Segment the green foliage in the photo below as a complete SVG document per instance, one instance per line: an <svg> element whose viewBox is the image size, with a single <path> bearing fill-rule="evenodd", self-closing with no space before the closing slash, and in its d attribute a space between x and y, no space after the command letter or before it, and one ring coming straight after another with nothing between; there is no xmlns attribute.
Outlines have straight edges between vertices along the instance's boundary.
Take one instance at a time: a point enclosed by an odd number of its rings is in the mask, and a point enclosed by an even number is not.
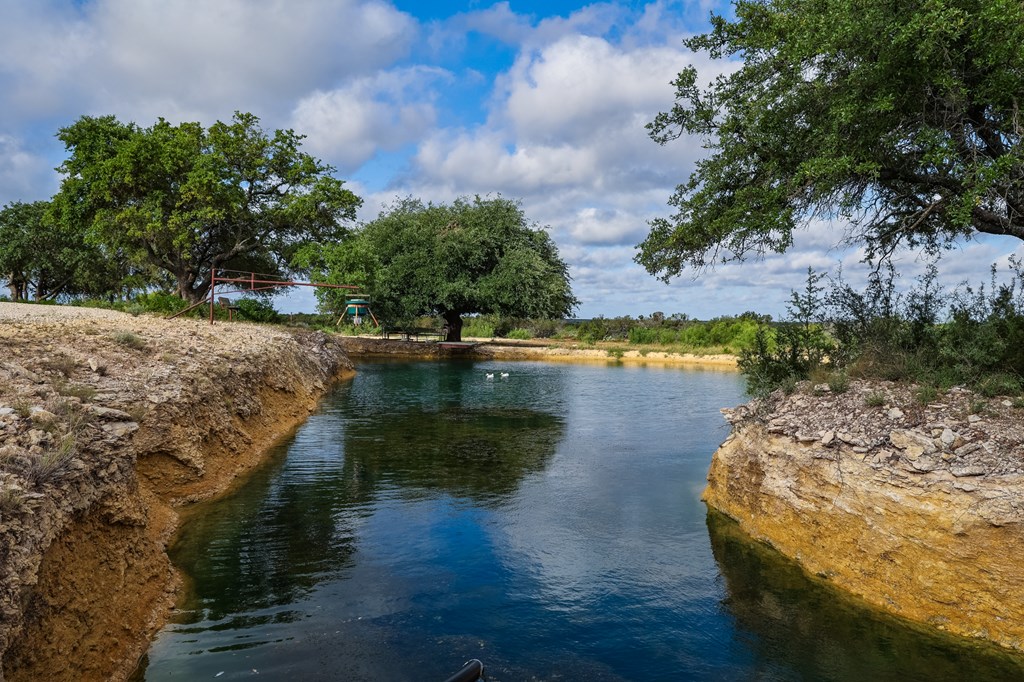
<svg viewBox="0 0 1024 682"><path fill-rule="evenodd" d="M279 314L270 303L256 298L242 298L234 302L238 309L238 314L245 319L250 321L264 323L277 323L282 320Z"/></svg>
<svg viewBox="0 0 1024 682"><path fill-rule="evenodd" d="M0 280L5 280L13 301L21 301L34 297L37 301L41 301L76 295L102 295L134 286L131 273L120 265L114 257L95 245L87 243L84 231L79 226L59 223L54 220L49 202L39 201L29 204L18 202L9 204L0 209Z"/></svg>
<svg viewBox="0 0 1024 682"><path fill-rule="evenodd" d="M885 395L879 392L872 392L865 397L865 405L869 407L884 407L887 401Z"/></svg>
<svg viewBox="0 0 1024 682"><path fill-rule="evenodd" d="M156 313L166 315L177 313L187 307L189 302L174 294L163 292L147 292L136 297L134 302L139 305L147 312ZM207 313L206 309L201 310L197 309L197 315Z"/></svg>
<svg viewBox="0 0 1024 682"><path fill-rule="evenodd" d="M830 391L835 394L841 394L846 392L849 388L849 376L844 372L831 372L826 382L829 387Z"/></svg>
<svg viewBox="0 0 1024 682"><path fill-rule="evenodd" d="M928 384L924 384L917 387L914 392L915 398L919 404L926 405L935 401L938 396L938 390L934 385Z"/></svg>
<svg viewBox="0 0 1024 682"><path fill-rule="evenodd" d="M473 338L493 338L496 336L494 324L490 316L470 316L464 320L463 329L463 336Z"/></svg>
<svg viewBox="0 0 1024 682"><path fill-rule="evenodd" d="M666 281L688 267L699 269L750 255L785 251L793 243L793 232L818 217L848 219L856 225L848 239L865 242L869 256L885 256L902 243L936 248L975 231L1024 237L1024 153L1018 101L1024 87L1024 5L1016 0L942 0L896 3L879 0L737 0L734 19L712 17L713 31L684 41L693 52L707 52L712 59L740 59L742 65L703 87L693 66L683 70L674 83L676 103L647 126L653 139L662 144L686 135L697 136L711 152L669 200L675 215L654 220L635 260Z"/></svg>
<svg viewBox="0 0 1024 682"><path fill-rule="evenodd" d="M115 332L112 338L116 343L129 348L139 350L145 348L146 344L144 339L133 332L125 331Z"/></svg>
<svg viewBox="0 0 1024 682"><path fill-rule="evenodd" d="M960 287L948 298L936 283L937 269L933 263L906 293L898 292L892 268L874 272L864 292L856 292L838 277L825 297L818 283L820 276L809 273L808 286L802 294L794 293L790 306L791 319L773 327L760 329L753 347L741 353L740 367L747 375L749 389L759 395L780 386L788 377L805 378L826 360L830 368L853 376L894 380L910 380L932 387L927 391L960 384L970 386L985 396L1018 395L1024 388L1024 264L1011 256L1008 281L999 282L994 269L988 285ZM940 301L950 301L944 310Z"/></svg>
<svg viewBox="0 0 1024 682"><path fill-rule="evenodd" d="M825 331L823 325L825 314L824 288L819 284L823 276L809 268L805 289L801 292L793 291L787 307L788 319L771 329L763 326L756 331L752 346L741 350L738 365L741 371L746 375L748 392L754 395L764 395L787 382L806 378L821 366L824 359L835 350L835 342Z"/></svg>
<svg viewBox="0 0 1024 682"><path fill-rule="evenodd" d="M147 283L170 280L180 296L195 303L208 291L211 268L282 274L295 250L305 242L341 239L347 231L342 222L353 219L360 200L331 175L333 169L299 150L302 137L289 129L266 133L252 114L236 113L230 123L217 122L205 130L198 122L173 125L162 119L147 129L111 117L83 117L57 134L70 155L59 169L65 176L50 213L56 225L72 234L85 234L87 241L137 267L147 269Z"/></svg>
<svg viewBox="0 0 1024 682"><path fill-rule="evenodd" d="M320 281L357 285L372 299L376 314L391 324L400 326L421 315L442 316L449 329L449 340L461 339L463 314L484 313L512 317L564 317L579 303L570 290L567 266L558 255L555 244L546 231L528 223L519 203L502 198L483 199L460 198L451 204L425 204L412 198L396 202L352 237L337 243L306 247L296 254L295 265L313 272ZM317 290L321 308L335 313L345 304L339 291Z"/></svg>
<svg viewBox="0 0 1024 682"><path fill-rule="evenodd" d="M527 329L517 328L510 331L507 338L514 339L525 340L532 339L533 337L532 333Z"/></svg>

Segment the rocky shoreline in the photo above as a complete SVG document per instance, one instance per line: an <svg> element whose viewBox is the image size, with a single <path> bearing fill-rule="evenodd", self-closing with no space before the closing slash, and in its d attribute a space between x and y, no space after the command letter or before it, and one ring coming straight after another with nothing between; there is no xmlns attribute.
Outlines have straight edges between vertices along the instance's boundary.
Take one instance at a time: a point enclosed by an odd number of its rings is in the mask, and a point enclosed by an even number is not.
<svg viewBox="0 0 1024 682"><path fill-rule="evenodd" d="M125 680L165 619L180 583L166 555L182 505L224 493L243 473L259 465L266 450L302 422L334 381L353 372L344 350L328 335L237 323L213 325L193 320L167 320L92 309L0 303L0 534L0 680Z"/></svg>
<svg viewBox="0 0 1024 682"><path fill-rule="evenodd" d="M962 388L928 397L912 386L882 382L852 382L846 391L836 394L826 385L803 384L792 396L779 394L724 412L734 431L714 455L704 499L710 506L736 520L743 531L797 561L809 575L817 576L885 611L955 634L987 640L1024 652L1024 567L1018 559L1024 549L1024 404L1010 398L987 398Z"/></svg>

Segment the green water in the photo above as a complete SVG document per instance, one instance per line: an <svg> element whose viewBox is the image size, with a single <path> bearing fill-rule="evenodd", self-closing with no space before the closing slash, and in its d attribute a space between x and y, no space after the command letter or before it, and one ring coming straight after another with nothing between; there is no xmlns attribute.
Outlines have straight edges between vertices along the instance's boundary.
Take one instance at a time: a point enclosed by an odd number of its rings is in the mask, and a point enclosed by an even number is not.
<svg viewBox="0 0 1024 682"><path fill-rule="evenodd" d="M134 679L442 680L470 657L484 660L491 680L1024 680L1019 660L992 648L930 634L861 607L812 580L772 551L745 538L730 521L709 513L699 499L712 453L729 432L717 409L743 401L741 377L731 373L657 368L529 363L379 363L361 363L356 379L337 388L308 421L243 488L229 498L208 505L185 526L172 558L190 576L191 586L173 621L158 637Z"/></svg>

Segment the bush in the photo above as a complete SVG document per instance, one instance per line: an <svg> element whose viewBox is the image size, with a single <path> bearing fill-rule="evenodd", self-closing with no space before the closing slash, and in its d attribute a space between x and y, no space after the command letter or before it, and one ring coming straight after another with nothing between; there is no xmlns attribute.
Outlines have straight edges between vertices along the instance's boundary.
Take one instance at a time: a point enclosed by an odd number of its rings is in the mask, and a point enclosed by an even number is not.
<svg viewBox="0 0 1024 682"><path fill-rule="evenodd" d="M132 332L126 331L115 332L112 339L117 343L126 347L138 350L143 348L147 345L143 338Z"/></svg>
<svg viewBox="0 0 1024 682"><path fill-rule="evenodd" d="M254 298L241 298L236 303L240 317L253 322L264 323L279 323L281 319L280 315L271 304L262 300Z"/></svg>
<svg viewBox="0 0 1024 682"><path fill-rule="evenodd" d="M943 291L937 284L937 269L934 262L906 293L899 293L895 284L897 277L891 265L874 271L864 292L855 291L838 277L827 294L822 297L821 276L809 271L807 285L802 293L793 292L786 321L771 327L760 326L752 344L740 353L740 369L747 375L748 390L759 396L794 378L805 379L823 363L847 376L911 381L924 385L919 400L931 403L930 393L959 384L969 385L985 396L1019 395L1024 389L1024 272L1021 261L1011 256L1009 282L998 284L994 267L989 284L976 287L961 285L954 293L947 311L942 309ZM723 324L709 330L716 339Z"/></svg>
<svg viewBox="0 0 1024 682"><path fill-rule="evenodd" d="M738 363L740 370L746 375L748 393L757 396L763 396L786 383L805 379L820 368L825 358L834 351L835 344L823 329L822 322L825 310L822 295L823 287L818 285L823 276L809 269L807 282L803 292L793 292L787 308L789 319L770 328L762 324L755 333L753 345L741 351Z"/></svg>
<svg viewBox="0 0 1024 682"><path fill-rule="evenodd" d="M183 299L178 295L164 292L149 292L136 297L134 303L138 305L143 311L148 312L166 315L172 314L181 311L190 305L187 301Z"/></svg>

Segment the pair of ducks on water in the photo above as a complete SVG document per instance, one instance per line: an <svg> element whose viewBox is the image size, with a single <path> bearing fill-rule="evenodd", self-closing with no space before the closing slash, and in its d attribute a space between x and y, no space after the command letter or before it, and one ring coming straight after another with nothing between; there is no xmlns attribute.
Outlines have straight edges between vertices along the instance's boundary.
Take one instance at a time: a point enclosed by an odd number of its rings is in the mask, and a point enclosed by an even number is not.
<svg viewBox="0 0 1024 682"><path fill-rule="evenodd" d="M494 379L495 377L495 373L486 373L486 378L489 379ZM509 373L507 372L501 372L500 375L501 378L505 378L509 377Z"/></svg>

